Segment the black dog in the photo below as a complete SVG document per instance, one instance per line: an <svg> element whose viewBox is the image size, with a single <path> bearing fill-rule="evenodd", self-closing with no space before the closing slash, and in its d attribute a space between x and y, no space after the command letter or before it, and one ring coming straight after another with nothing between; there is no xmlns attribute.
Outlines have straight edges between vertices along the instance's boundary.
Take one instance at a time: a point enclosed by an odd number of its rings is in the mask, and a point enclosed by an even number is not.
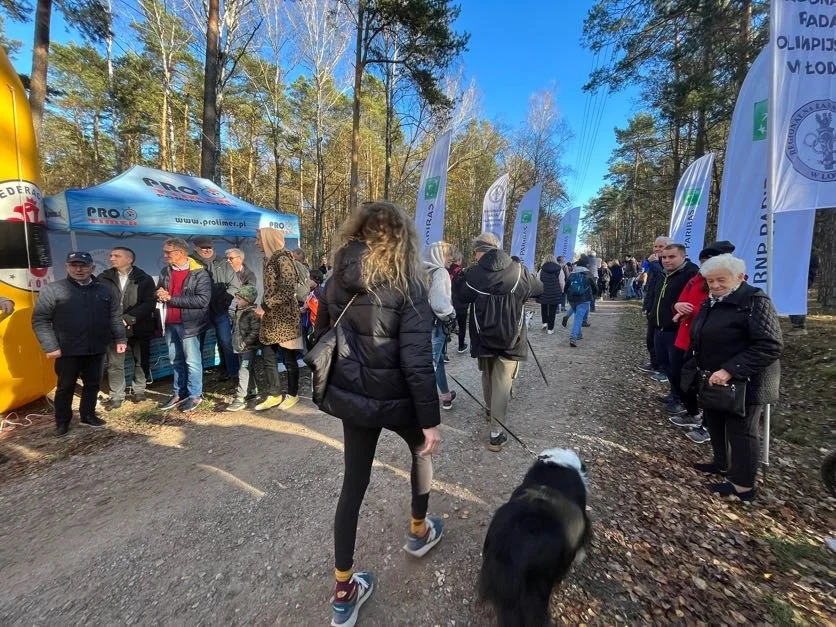
<svg viewBox="0 0 836 627"><path fill-rule="evenodd" d="M529 469L521 485L514 490L510 500L496 511L488 530L483 549L483 561L480 576L480 596L496 608L500 626L506 627L541 627L549 623L548 612L551 590L564 579L573 563L583 560L585 547L591 538L591 526L586 513L587 488L585 467L574 451L562 449L549 449L540 454L538 461Z"/></svg>

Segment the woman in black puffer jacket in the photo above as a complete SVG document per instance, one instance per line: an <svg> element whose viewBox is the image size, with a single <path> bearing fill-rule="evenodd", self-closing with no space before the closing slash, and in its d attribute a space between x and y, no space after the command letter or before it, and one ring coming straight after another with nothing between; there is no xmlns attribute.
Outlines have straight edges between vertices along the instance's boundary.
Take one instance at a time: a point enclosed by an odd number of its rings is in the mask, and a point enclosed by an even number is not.
<svg viewBox="0 0 836 627"><path fill-rule="evenodd" d="M536 299L541 305L541 313L542 329L548 329L548 334L553 334L556 314L558 306L561 302L565 286L565 276L555 257L551 256L545 258L544 262L537 276L543 284L544 292Z"/></svg>
<svg viewBox="0 0 836 627"><path fill-rule="evenodd" d="M755 483L760 448L758 430L764 405L776 402L779 396L780 372L779 357L783 347L781 331L776 310L765 293L744 281L745 263L729 254L722 254L705 261L700 270L708 285L710 294L692 324L691 334L694 359L699 370L710 372L709 385L726 385L731 379L746 380L746 416L742 417L722 411L704 409L704 423L710 434L714 457L711 463L695 464L696 469L706 473L726 475L727 482L712 484L711 490L722 495L735 495L743 501L752 501L756 495ZM727 456L727 442L731 450L731 462Z"/></svg>
<svg viewBox="0 0 836 627"><path fill-rule="evenodd" d="M345 223L341 236L343 245L335 254L333 272L321 298L316 325L317 337L323 333L346 311L339 323L338 351L320 409L343 420L345 469L342 489L335 517L335 563L336 587L332 607L334 624L354 623L360 605L374 587L371 572L353 572L353 559L359 511L370 477L378 439L384 427L403 437L411 452L412 519L404 551L420 558L442 538L442 519L426 517L432 473L432 454L439 445L440 410L433 365L431 342L433 314L428 301L428 276L420 259L417 233L412 219L400 208L387 202L366 203Z"/></svg>

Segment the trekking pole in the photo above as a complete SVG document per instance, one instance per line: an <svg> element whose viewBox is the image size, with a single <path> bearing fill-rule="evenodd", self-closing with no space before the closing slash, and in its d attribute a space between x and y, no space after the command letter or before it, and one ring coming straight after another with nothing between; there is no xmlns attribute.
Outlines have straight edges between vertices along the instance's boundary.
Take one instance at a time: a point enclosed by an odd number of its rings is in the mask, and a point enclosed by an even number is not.
<svg viewBox="0 0 836 627"><path fill-rule="evenodd" d="M537 453L536 453L522 441L519 437L497 418L491 416L489 409L480 401L457 379L451 374L447 373L447 375L472 399L484 410L488 413L492 420L494 420L518 442L523 448L527 452L536 459L540 459Z"/></svg>
<svg viewBox="0 0 836 627"><path fill-rule="evenodd" d="M535 361L547 387L549 387L549 382L539 361L533 347L527 337L527 342L530 350Z"/></svg>

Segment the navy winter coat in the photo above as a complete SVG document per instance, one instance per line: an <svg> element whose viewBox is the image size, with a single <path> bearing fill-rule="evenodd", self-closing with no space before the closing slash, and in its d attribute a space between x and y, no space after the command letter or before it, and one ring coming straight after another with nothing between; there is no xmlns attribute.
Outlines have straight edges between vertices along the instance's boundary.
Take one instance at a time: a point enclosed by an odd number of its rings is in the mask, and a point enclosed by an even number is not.
<svg viewBox="0 0 836 627"><path fill-rule="evenodd" d="M122 320L118 301L109 287L93 277L91 283L83 286L69 278L47 284L41 291L32 316L33 329L45 353L60 349L63 357L103 354L112 341L126 341L126 332Z"/></svg>

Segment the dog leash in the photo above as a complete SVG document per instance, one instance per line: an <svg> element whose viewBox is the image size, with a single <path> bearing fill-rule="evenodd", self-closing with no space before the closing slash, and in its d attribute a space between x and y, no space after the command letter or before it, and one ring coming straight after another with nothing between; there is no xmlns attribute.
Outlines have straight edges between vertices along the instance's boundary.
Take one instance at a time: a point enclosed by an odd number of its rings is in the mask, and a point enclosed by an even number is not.
<svg viewBox="0 0 836 627"><path fill-rule="evenodd" d="M539 459L539 455L526 445L519 437L497 418L490 416L494 420L518 442L530 455L536 459ZM490 415L490 410L469 391L456 377L449 373L446 374L474 401L485 411Z"/></svg>

